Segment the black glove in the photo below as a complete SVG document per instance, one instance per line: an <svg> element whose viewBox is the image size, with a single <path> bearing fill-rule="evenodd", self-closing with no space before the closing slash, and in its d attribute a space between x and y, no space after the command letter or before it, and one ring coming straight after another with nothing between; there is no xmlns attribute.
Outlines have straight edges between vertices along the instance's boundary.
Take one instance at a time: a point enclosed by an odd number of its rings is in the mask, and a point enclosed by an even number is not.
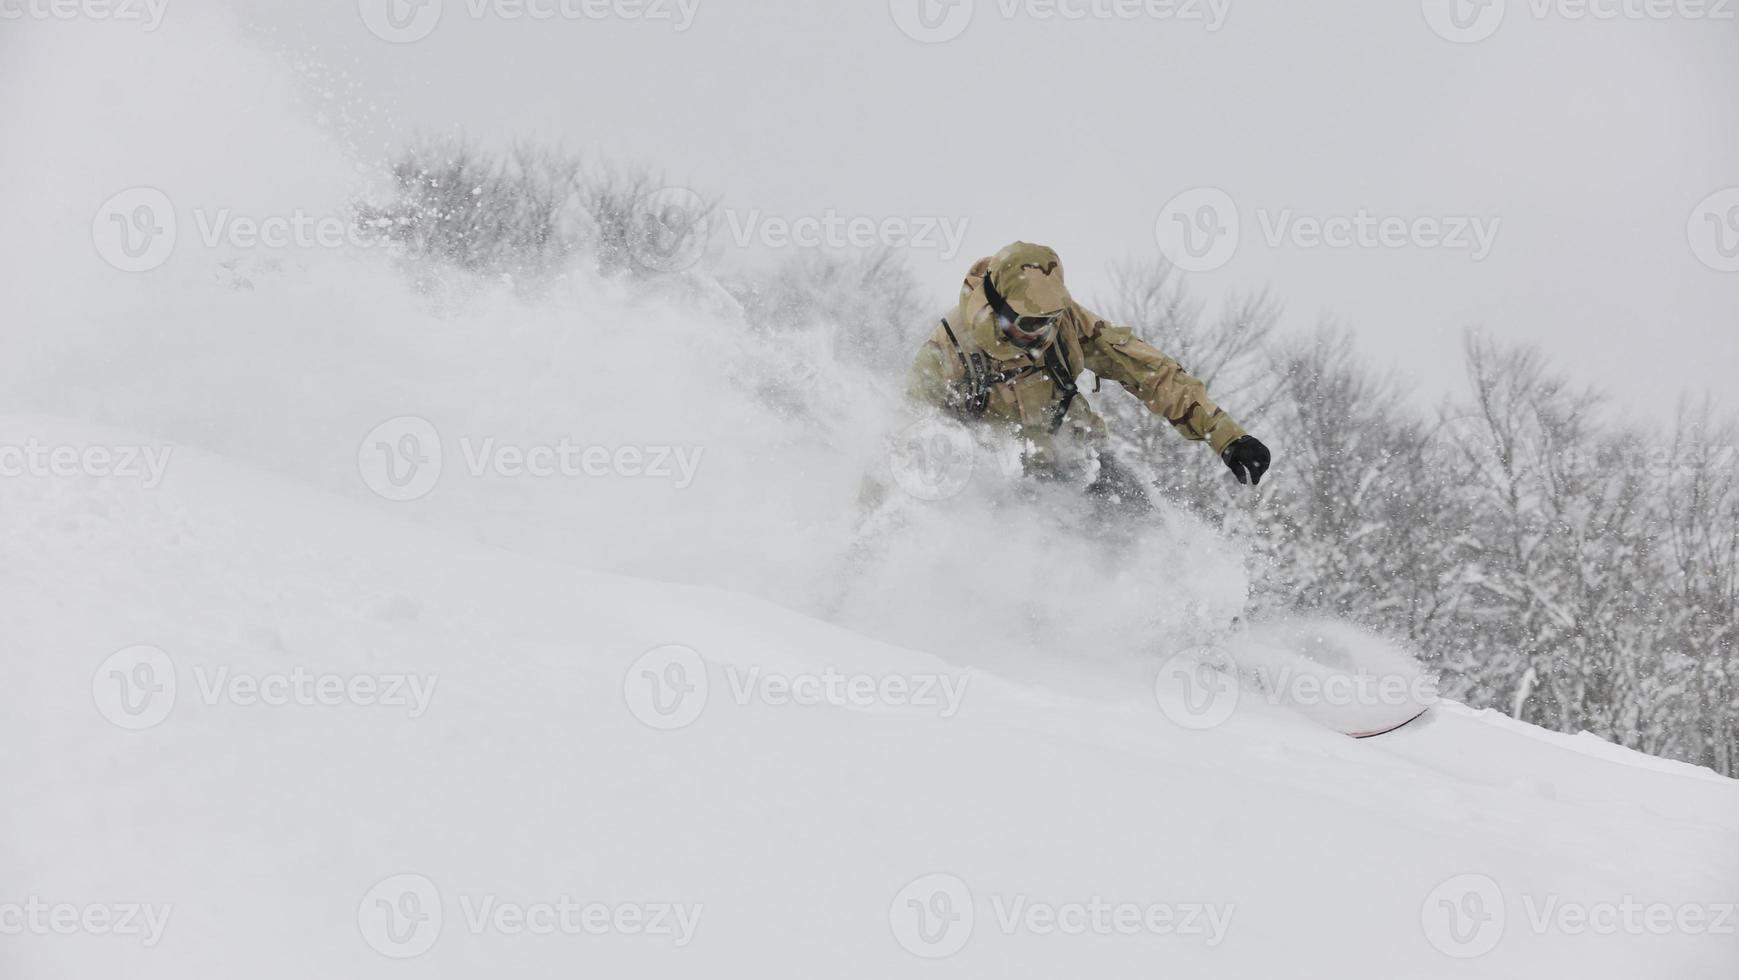
<svg viewBox="0 0 1739 980"><path fill-rule="evenodd" d="M1231 443L1222 453L1222 459L1232 471L1240 484L1259 485L1271 462L1271 451L1261 442L1253 436L1245 435Z"/></svg>

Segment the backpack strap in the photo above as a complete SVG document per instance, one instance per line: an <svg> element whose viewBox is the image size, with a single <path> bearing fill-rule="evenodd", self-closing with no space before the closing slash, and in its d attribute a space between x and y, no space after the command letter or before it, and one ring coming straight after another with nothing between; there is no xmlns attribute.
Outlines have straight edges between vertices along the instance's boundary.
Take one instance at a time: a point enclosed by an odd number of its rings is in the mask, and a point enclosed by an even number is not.
<svg viewBox="0 0 1739 980"><path fill-rule="evenodd" d="M954 348L962 370L962 383L957 392L957 406L968 419L981 419L988 407L992 382L989 376L987 360L981 352L974 352L968 356L945 317L941 321L942 327Z"/></svg>
<svg viewBox="0 0 1739 980"><path fill-rule="evenodd" d="M981 352L966 353L945 317L940 324L956 352L963 374L958 406L969 419L981 419L987 410L991 390L994 385L1017 379L1036 369L1030 367L1009 372L990 372L986 355ZM1059 431L1074 400L1079 392L1062 350L1060 337L1045 350L1045 368L1063 395L1052 407L1049 420L1049 431L1053 434Z"/></svg>
<svg viewBox="0 0 1739 980"><path fill-rule="evenodd" d="M1062 397L1052 406L1049 429L1053 435L1059 431L1073 402L1079 392L1062 350L1062 338L1057 337L1047 349L1045 355L1045 365L1054 382L1062 392Z"/></svg>

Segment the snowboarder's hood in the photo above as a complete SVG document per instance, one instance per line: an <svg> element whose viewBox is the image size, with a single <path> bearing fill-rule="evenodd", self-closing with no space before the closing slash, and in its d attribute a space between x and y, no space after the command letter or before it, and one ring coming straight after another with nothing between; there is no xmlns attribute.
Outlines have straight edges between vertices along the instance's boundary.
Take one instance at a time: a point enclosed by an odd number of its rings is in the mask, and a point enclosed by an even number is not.
<svg viewBox="0 0 1739 980"><path fill-rule="evenodd" d="M994 287L1018 316L1045 316L1059 313L1071 305L1071 298L1066 287L1060 258L1054 250L1046 246L1017 241L1004 248L989 260L988 274Z"/></svg>

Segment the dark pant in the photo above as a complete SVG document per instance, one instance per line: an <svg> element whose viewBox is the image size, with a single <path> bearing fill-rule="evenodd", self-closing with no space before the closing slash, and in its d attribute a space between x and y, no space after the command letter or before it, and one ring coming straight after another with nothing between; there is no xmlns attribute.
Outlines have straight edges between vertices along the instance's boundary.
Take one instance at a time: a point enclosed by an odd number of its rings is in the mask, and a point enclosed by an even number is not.
<svg viewBox="0 0 1739 980"><path fill-rule="evenodd" d="M1099 471L1096 480L1086 488L1087 495L1103 515L1141 516L1152 512L1153 504L1139 478L1114 456L1107 452L1099 455Z"/></svg>

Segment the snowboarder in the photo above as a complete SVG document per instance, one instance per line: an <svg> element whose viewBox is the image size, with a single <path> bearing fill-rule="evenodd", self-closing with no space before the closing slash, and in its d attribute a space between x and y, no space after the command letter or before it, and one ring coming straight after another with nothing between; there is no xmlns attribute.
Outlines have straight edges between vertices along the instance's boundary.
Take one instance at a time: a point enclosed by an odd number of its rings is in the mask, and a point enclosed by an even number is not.
<svg viewBox="0 0 1739 980"><path fill-rule="evenodd" d="M1259 484L1272 459L1268 447L1249 434L1210 398L1205 385L1160 351L1076 303L1068 293L1058 253L1046 246L1017 242L971 266L958 301L920 351L908 382L908 395L921 404L948 412L965 421L1001 425L1024 440L1027 471L1042 476L1062 474L1064 440L1082 446L1098 461L1097 476L1087 490L1092 497L1141 511L1152 506L1138 480L1105 447L1105 423L1075 387L1082 371L1119 383L1187 439L1207 442L1242 484Z"/></svg>

